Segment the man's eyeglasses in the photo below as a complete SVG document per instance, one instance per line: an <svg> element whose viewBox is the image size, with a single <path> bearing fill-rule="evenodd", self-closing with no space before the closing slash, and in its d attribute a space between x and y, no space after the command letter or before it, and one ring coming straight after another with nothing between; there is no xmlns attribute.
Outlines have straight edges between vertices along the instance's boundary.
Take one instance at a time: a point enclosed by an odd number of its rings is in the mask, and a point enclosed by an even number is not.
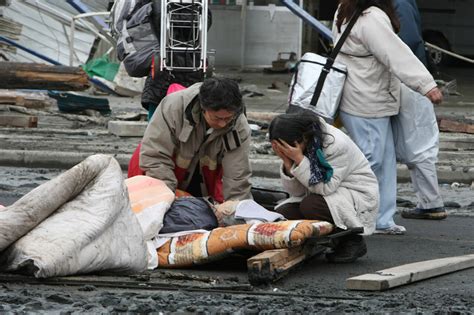
<svg viewBox="0 0 474 315"><path fill-rule="evenodd" d="M236 115L237 117L236 113L233 114L229 116L224 116L226 117L219 116L214 113L210 111L206 111L207 114L210 120L217 123L219 122L223 122L228 123L235 119Z"/></svg>

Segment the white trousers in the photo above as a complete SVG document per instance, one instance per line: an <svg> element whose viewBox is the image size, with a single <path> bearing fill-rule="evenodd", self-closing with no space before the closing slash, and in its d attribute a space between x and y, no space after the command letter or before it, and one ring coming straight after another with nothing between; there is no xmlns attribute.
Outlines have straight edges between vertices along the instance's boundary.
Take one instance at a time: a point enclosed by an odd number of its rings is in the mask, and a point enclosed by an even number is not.
<svg viewBox="0 0 474 315"><path fill-rule="evenodd" d="M396 211L397 175L395 148L390 117L374 118L365 118L340 112L340 117L344 125L350 136L364 154L377 178L379 185L380 202L376 225L376 229L384 229L389 228L395 225L393 217Z"/></svg>
<svg viewBox="0 0 474 315"><path fill-rule="evenodd" d="M435 163L431 161L425 161L407 165L410 171L411 180L413 188L418 200L417 207L423 209L428 209L432 208L443 207L444 203L439 191L437 172Z"/></svg>

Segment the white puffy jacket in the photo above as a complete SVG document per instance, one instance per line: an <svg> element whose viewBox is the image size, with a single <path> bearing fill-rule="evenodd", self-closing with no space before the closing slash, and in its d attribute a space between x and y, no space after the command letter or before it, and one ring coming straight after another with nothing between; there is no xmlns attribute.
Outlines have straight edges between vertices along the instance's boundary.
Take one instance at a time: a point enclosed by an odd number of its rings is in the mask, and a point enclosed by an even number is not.
<svg viewBox="0 0 474 315"><path fill-rule="evenodd" d="M355 24L336 59L347 66L348 75L346 80L340 105L340 110L349 114L369 118L392 116L398 114L400 103L400 80L412 89L424 95L437 85L429 72L406 45L402 41L394 31L389 18L382 10L376 7L370 7L364 11ZM339 33L334 22L333 29L334 38L338 41L347 24L343 24Z"/></svg>

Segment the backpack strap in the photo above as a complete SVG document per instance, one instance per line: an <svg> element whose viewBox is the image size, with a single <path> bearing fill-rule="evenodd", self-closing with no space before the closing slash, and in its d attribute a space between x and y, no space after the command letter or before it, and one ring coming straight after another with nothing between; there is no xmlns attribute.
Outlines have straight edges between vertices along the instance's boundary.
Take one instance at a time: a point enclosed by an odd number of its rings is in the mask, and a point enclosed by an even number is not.
<svg viewBox="0 0 474 315"><path fill-rule="evenodd" d="M309 105L316 106L322 91L323 86L327 76L329 73L342 46L349 35L350 32L359 17L362 13L362 9L359 7L357 7L348 24L330 55L326 60L326 63L321 71L313 96Z"/></svg>

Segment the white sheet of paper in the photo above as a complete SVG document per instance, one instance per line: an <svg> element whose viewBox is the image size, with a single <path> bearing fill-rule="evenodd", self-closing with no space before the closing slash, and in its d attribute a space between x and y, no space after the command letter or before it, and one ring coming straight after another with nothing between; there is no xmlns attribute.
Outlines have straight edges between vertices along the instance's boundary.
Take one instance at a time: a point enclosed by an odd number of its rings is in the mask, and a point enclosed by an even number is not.
<svg viewBox="0 0 474 315"><path fill-rule="evenodd" d="M242 219L247 220L245 221L252 220L259 220L269 222L274 222L278 220L282 220L286 219L279 213L270 211L266 209L262 206L257 203L254 200L248 199L239 202L236 208L235 214L235 218Z"/></svg>

